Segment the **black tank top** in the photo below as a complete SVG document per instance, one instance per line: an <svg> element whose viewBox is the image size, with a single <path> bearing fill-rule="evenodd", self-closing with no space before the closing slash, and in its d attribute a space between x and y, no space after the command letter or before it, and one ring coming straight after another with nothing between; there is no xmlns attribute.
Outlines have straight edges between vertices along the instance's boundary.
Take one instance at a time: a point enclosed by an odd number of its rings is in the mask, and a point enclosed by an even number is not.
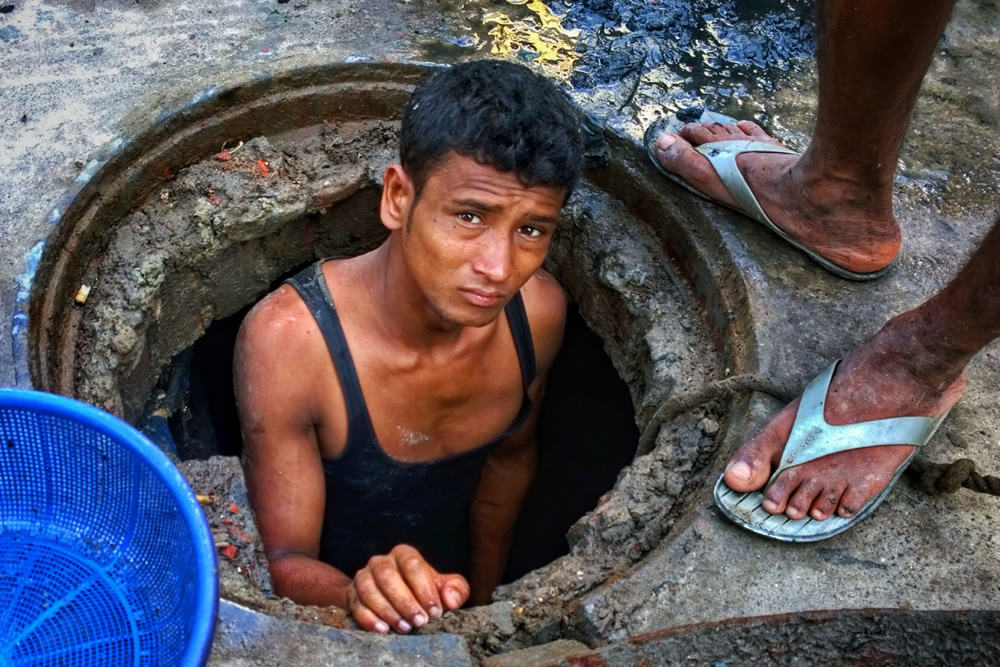
<svg viewBox="0 0 1000 667"><path fill-rule="evenodd" d="M374 555L387 554L395 545L408 544L415 547L439 572L468 574L470 542L470 505L483 467L495 444L519 428L532 410L528 390L536 374L534 349L522 297L519 293L504 307L521 368L523 397L521 407L512 424L496 440L457 455L426 462L402 462L387 455L377 441L352 358L319 261L287 281L297 291L316 320L328 346L345 400L348 418L347 441L343 452L337 459L323 459L326 484L326 500L319 559L352 576Z"/></svg>

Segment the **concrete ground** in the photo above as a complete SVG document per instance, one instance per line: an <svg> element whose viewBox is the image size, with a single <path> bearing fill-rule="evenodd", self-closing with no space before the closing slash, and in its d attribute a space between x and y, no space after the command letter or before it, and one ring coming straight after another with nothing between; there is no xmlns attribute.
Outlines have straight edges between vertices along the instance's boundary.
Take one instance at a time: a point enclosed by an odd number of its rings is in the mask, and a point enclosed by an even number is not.
<svg viewBox="0 0 1000 667"><path fill-rule="evenodd" d="M450 5L447 16L436 11L446 3L236 0L221 3L0 0L0 138L5 166L0 174L0 319L9 335L0 336L0 386L31 385L23 365L23 321L15 316L29 292L32 265L59 216L52 214L99 151L214 88L307 65L356 60L432 61L487 54L490 38L468 17L484 10L472 4ZM565 644L562 654L506 664L554 664L575 653L615 664L693 656L736 663L753 659L717 648L699 653L676 637L698 637L733 619L789 614L787 627L802 628L804 614L829 610L887 609L912 614L943 611L955 625L935 642L995 631L1000 601L997 523L1000 499L963 490L949 497L930 497L904 480L873 517L845 535L812 545L794 546L759 539L727 523L713 507L709 486L696 494L684 520L638 566L566 607L565 631L584 644ZM728 253L735 257L749 296L759 371L781 383L800 387L821 368L873 334L890 315L917 304L948 281L989 226L1000 204L1000 139L997 132L998 11L994 3L963 0L929 73L899 169L897 207L906 239L898 267L883 280L858 285L831 277L760 227L709 204L696 204L698 214L719 228ZM292 624L277 630L260 619L238 625L245 613L228 604L223 607L213 664L385 664L422 654L425 664L471 664L472 658L460 638L375 638L344 631L336 638ZM987 475L1000 472L1000 346L992 345L970 367L967 393L922 456L936 462L968 457ZM767 110L774 124L792 144L808 136L813 110L814 73L807 64L787 76L775 94L747 105ZM590 111L638 140L644 123L659 110L648 105L623 105L605 91L576 91L575 98ZM727 433L718 469L730 450L780 406L757 396L744 431ZM886 615L860 616L845 614L844 632L893 626ZM761 659L768 662L811 661L807 642L799 655L792 646ZM781 620L739 626L763 637ZM691 196L664 182L672 197ZM901 656L888 646L879 656ZM940 655L940 644L925 655Z"/></svg>

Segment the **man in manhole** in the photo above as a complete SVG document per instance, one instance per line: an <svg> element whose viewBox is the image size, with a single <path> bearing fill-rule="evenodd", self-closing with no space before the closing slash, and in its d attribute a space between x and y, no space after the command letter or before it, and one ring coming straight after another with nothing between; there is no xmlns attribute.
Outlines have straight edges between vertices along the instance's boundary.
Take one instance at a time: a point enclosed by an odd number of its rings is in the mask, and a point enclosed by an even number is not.
<svg viewBox="0 0 1000 667"><path fill-rule="evenodd" d="M276 592L302 604L335 605L349 610L365 630L407 632L467 602L487 602L503 573L516 516L533 476L535 420L547 373L561 342L567 302L559 285L541 268L561 210L579 175L582 153L578 113L562 90L522 66L498 61L482 61L451 67L417 88L403 113L400 162L385 169L380 215L390 234L380 247L359 257L326 260L313 265L261 301L243 321L235 354L235 381L244 441L244 468Z"/></svg>

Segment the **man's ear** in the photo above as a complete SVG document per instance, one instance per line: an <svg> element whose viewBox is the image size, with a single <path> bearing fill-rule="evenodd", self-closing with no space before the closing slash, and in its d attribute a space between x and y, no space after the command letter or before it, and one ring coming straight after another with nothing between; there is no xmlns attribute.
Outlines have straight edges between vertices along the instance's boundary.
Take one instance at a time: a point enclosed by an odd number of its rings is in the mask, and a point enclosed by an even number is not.
<svg viewBox="0 0 1000 667"><path fill-rule="evenodd" d="M390 230L402 229L409 216L410 209L414 202L415 194L414 184L399 163L388 165L383 174L383 187L380 210L381 220L384 226Z"/></svg>

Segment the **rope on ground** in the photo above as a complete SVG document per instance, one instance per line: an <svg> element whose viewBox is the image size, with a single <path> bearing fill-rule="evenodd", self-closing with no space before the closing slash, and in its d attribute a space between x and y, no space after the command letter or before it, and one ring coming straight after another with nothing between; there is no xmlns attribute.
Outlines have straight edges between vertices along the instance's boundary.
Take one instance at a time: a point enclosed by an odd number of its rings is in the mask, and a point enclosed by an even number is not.
<svg viewBox="0 0 1000 667"><path fill-rule="evenodd" d="M1000 478L992 476L984 476L978 473L972 460L965 458L949 463L935 463L915 459L906 472L918 481L920 486L925 492L933 494L953 493L963 487L971 490L996 496L1000 496Z"/></svg>
<svg viewBox="0 0 1000 667"><path fill-rule="evenodd" d="M636 455L648 454L654 448L656 439L663 424L667 422L679 414L717 399L726 398L749 391L758 391L772 396L786 403L793 399L789 391L779 386L770 379L757 374L742 374L712 382L695 390L669 396L654 412L640 437Z"/></svg>

